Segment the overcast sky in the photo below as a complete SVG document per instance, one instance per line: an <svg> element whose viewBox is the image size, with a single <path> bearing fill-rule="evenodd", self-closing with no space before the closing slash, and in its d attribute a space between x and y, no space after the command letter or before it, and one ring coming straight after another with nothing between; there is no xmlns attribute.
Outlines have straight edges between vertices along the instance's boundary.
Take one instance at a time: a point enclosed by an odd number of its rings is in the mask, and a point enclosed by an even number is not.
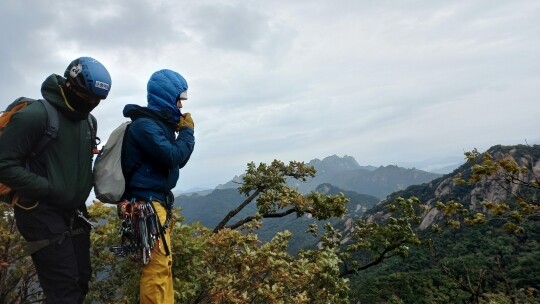
<svg viewBox="0 0 540 304"><path fill-rule="evenodd" d="M353 156L360 165L407 165L433 162L448 157L460 160L464 152L476 148L483 152L493 145L533 144L540 142L540 1L427 1L390 1L336 0L304 1L277 0L231 1L116 0L74 1L2 0L0 6L0 109L19 96L39 98L41 83L51 73L62 74L68 63L76 57L91 56L101 61L112 74L112 87L109 97L93 112L99 123L98 135L105 141L112 130L124 120L122 109L128 102L146 106L146 83L152 72L164 68L176 70L188 80L189 100L185 102L183 111L192 113L195 123L196 147L190 161L182 171L177 190L199 187L212 188L244 172L248 162L261 162L322 159L333 154Z"/></svg>

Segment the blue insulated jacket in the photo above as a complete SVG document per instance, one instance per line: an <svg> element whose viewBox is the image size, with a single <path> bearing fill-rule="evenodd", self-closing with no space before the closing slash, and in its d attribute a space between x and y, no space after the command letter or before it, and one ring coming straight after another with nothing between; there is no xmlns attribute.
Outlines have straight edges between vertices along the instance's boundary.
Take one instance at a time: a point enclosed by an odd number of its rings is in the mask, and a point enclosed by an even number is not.
<svg viewBox="0 0 540 304"><path fill-rule="evenodd" d="M128 181L125 195L128 199L134 197L141 199L147 199L152 198L164 201L168 192L175 187L179 177L179 169L185 166L194 148L194 133L193 129L186 127L179 130L178 135L175 134L176 123L172 121L168 111L156 111L152 109L135 105L126 105L123 112L125 117L131 118L132 122L128 129L125 139L123 155L123 170L126 175L131 177ZM176 96L168 95L176 100Z"/></svg>

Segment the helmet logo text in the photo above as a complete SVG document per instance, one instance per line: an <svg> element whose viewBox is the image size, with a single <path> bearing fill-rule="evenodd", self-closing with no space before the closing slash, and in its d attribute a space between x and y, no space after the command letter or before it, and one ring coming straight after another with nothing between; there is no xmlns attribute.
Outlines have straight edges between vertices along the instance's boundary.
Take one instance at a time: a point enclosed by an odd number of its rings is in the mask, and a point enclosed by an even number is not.
<svg viewBox="0 0 540 304"><path fill-rule="evenodd" d="M79 64L75 66L73 66L70 70L70 75L72 78L76 78L78 75L82 70L82 66L83 65Z"/></svg>
<svg viewBox="0 0 540 304"><path fill-rule="evenodd" d="M110 85L106 83L98 81L95 82L95 87L109 91L108 90Z"/></svg>

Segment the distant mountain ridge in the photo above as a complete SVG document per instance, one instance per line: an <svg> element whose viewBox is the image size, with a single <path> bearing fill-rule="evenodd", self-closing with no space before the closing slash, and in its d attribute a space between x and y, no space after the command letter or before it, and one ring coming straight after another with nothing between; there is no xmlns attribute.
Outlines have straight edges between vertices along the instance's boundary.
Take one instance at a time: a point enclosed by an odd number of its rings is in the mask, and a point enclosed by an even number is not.
<svg viewBox="0 0 540 304"><path fill-rule="evenodd" d="M407 169L394 166L379 167L369 166L360 166L352 156L342 156L332 155L321 160L315 159L306 164L315 168L317 172L315 177L306 182L290 181L290 185L295 187L302 193L313 191L329 194L344 193L353 201L359 200L370 201L365 207L370 208L382 198L391 193L403 189L410 184L425 183L438 177L441 175L414 169ZM233 205L242 201L243 197L239 195L237 189L242 182L242 176L235 176L231 181L209 192L180 194L176 202L184 209L184 214L188 222L196 220L207 226L212 226L217 224L225 214L220 211L227 212L237 206ZM245 210L249 213L255 211L253 206L253 210Z"/></svg>
<svg viewBox="0 0 540 304"><path fill-rule="evenodd" d="M305 164L309 166L314 166L319 174L337 173L340 172L361 169L371 171L377 168L373 166L360 166L356 160L351 156L345 155L342 157L340 157L335 154L327 157L322 160L316 158Z"/></svg>
<svg viewBox="0 0 540 304"><path fill-rule="evenodd" d="M393 192L402 190L411 185L426 183L442 175L415 169L407 169L393 165L376 167L372 166L360 166L352 156L346 156L340 157L336 155L326 157L322 160L316 159L310 161L306 165L314 167L317 172L315 177L305 182L291 180L289 184L297 189L302 193L308 193L315 190L321 184L328 183L344 190L348 190L363 194L371 195L381 199ZM232 181L219 186L215 189L237 189L242 180L242 176L235 176Z"/></svg>
<svg viewBox="0 0 540 304"><path fill-rule="evenodd" d="M309 192L321 183L330 183L335 186L345 190L350 190L359 193L368 194L382 199L387 195L393 192L404 189L411 185L426 183L441 176L440 174L432 173L415 169L407 169L392 165L384 167L382 166L373 170L363 169L364 168L328 173L324 172L318 175L310 181L303 183L296 183L295 186L302 192Z"/></svg>
<svg viewBox="0 0 540 304"><path fill-rule="evenodd" d="M348 221L361 217L365 211L376 205L382 198L411 184L427 182L439 177L440 175L414 169L407 169L394 166L379 167L367 166L361 167L352 156L339 157L334 155L321 160L315 159L306 164L314 167L317 171L316 176L306 183L290 181L290 185L297 188L303 193L314 191L326 194L334 194L343 193L351 200L347 206L348 213L343 219L332 219L331 222ZM236 176L233 180L226 184L219 186L208 194L204 193L184 194L176 197L174 206L181 207L181 213L187 223L198 222L208 227L214 228L226 215L229 211L235 208L244 200L245 196L240 195L237 189L242 181L242 176ZM282 218L264 219L264 227L257 232L261 240L267 241L279 231L288 230L292 232L293 236L290 243L290 250L294 252L302 247L315 245L316 239L305 233L310 224L317 222L309 216L298 218L291 216ZM250 204L230 222L234 222L256 212L256 204ZM365 192L360 192L354 189L360 189Z"/></svg>

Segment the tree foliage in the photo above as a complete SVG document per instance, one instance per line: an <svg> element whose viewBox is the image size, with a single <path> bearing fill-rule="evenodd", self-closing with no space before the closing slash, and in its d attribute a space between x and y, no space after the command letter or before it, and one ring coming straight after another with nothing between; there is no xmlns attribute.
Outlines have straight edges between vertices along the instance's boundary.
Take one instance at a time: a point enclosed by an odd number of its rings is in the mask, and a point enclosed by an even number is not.
<svg viewBox="0 0 540 304"><path fill-rule="evenodd" d="M350 227L343 229L337 229L328 223L325 228L326 232L321 235L322 248L331 248L338 251L342 266L340 277L348 276L382 263L385 259L396 257L407 257L410 246L420 245L423 241L417 232L416 227L420 221L425 210L414 196L407 199L399 198L392 204L387 205L383 220L376 220L372 218L355 220ZM311 232L317 234L317 227L313 226Z"/></svg>
<svg viewBox="0 0 540 304"><path fill-rule="evenodd" d="M23 303L35 303L43 301L43 294L39 286L35 269L29 256L24 254L25 242L17 231L13 214L12 206L0 201L0 300L0 304Z"/></svg>
<svg viewBox="0 0 540 304"><path fill-rule="evenodd" d="M238 207L230 211L224 219L214 228L214 232L227 228L235 229L256 219L281 217L294 214L299 217L307 213L319 220L343 216L346 211L347 198L342 194L330 196L312 192L308 195L302 195L298 190L287 185L286 178L293 178L305 182L307 178L315 176L315 168L307 167L304 163L292 161L287 165L280 161L274 160L271 165L261 164L257 167L253 162L248 164L246 172L243 178L243 184L239 188L239 192L247 197ZM226 227L229 221L255 200L258 210L257 214L246 217Z"/></svg>

